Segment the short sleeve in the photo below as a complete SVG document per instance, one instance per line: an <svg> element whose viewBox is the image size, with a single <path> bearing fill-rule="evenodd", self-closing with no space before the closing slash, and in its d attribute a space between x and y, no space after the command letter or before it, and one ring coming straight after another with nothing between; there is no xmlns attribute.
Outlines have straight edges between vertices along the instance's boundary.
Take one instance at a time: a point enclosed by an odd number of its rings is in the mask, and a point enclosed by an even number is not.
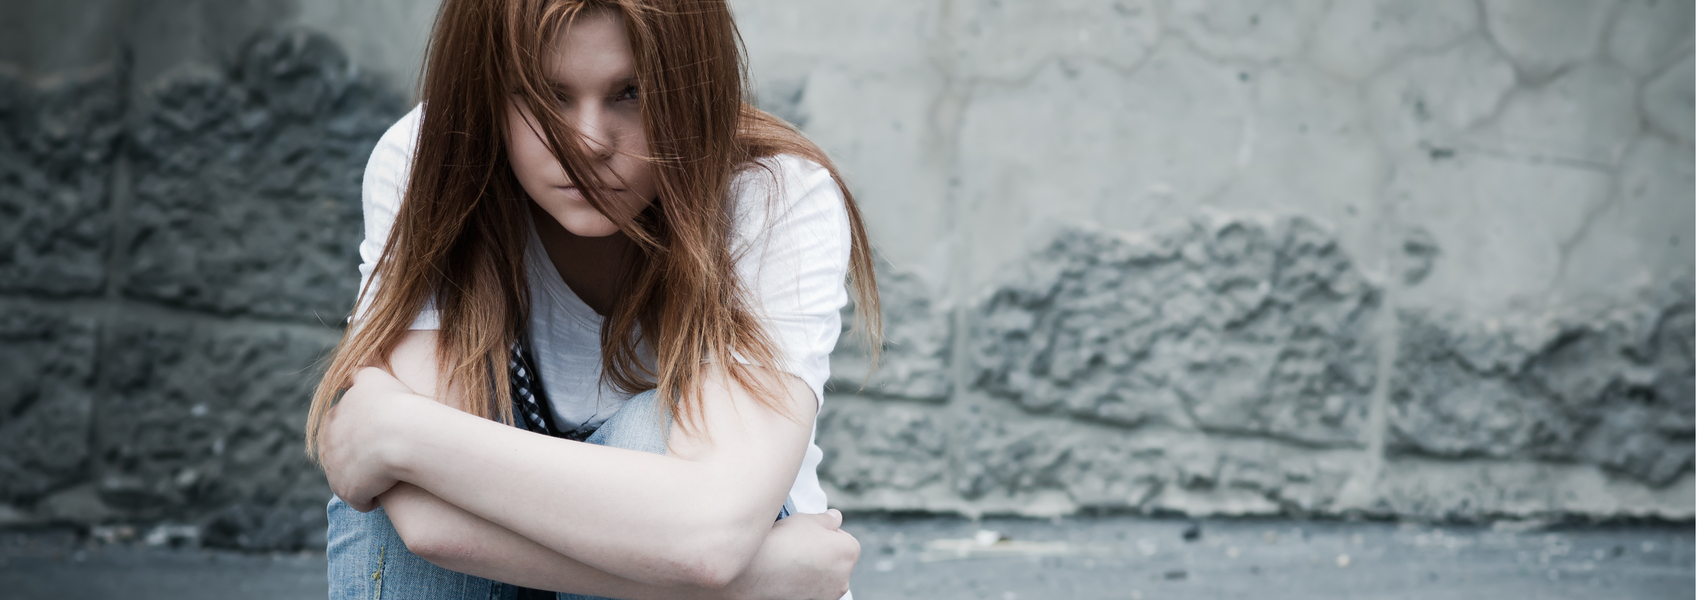
<svg viewBox="0 0 1699 600"><path fill-rule="evenodd" d="M783 369L803 380L821 401L829 370L829 357L841 331L841 309L849 302L845 286L851 246L848 218L842 194L829 171L817 163L789 155L779 155L741 172L732 186L736 199L732 245L737 273L754 303L755 314L774 343Z"/></svg>
<svg viewBox="0 0 1699 600"><path fill-rule="evenodd" d="M365 238L359 245L360 263L360 289L365 290L381 257L401 204L408 181L420 123L422 118L422 105L418 105L387 130L374 149L364 172L362 184L362 203ZM438 329L438 319L434 306L427 304L411 325L410 329ZM351 321L358 321L365 315L376 288L382 282L376 282L357 308Z"/></svg>

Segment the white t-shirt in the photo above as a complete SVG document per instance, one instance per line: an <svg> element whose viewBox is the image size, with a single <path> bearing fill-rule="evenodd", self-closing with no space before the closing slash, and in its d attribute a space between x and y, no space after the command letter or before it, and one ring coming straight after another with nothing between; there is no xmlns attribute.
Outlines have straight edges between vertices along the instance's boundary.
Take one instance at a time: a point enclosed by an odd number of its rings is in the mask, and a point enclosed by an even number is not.
<svg viewBox="0 0 1699 600"><path fill-rule="evenodd" d="M827 170L813 162L788 154L761 160L769 169L747 168L734 177L734 229L731 246L738 273L786 371L806 382L820 402L829 367L828 359L841 330L840 309L849 301L844 285L850 253L849 227L843 197ZM534 229L530 230L526 257L530 290L529 341L556 425L563 430L598 425L618 410L630 397L601 383L600 317L561 280ZM360 246L362 290L382 254L407 184L422 113L418 105L385 133L375 148L365 170L362 193L366 237ZM809 447L790 493L798 513L822 513L828 506L815 472L822 455L811 434ZM412 329L436 329L439 323L434 308L428 305L413 323ZM362 304L356 318L367 310Z"/></svg>

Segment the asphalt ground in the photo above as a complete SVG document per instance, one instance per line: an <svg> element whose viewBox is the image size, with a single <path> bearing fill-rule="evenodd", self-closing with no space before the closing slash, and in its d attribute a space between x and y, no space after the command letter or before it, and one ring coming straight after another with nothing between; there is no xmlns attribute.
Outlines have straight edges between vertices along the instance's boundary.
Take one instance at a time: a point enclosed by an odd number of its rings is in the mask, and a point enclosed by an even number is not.
<svg viewBox="0 0 1699 600"><path fill-rule="evenodd" d="M844 527L859 538L864 550L852 583L857 600L910 599L1058 600L1071 598L1136 600L1254 598L1260 600L1327 598L1376 599L1674 599L1695 597L1695 537L1693 524L1554 525L1535 522L1503 522L1488 526L1273 520L1186 520L1133 517L1068 518L1059 520L919 518L852 515ZM111 543L111 537L63 529L0 530L0 599L76 599L323 598L326 588L322 553L252 554L194 547L192 540L160 534Z"/></svg>

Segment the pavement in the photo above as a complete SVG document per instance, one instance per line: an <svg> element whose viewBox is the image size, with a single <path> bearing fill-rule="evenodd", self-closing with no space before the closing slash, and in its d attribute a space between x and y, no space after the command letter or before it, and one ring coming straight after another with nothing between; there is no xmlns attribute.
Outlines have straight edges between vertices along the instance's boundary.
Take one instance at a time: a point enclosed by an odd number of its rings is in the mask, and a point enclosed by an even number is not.
<svg viewBox="0 0 1699 600"><path fill-rule="evenodd" d="M857 600L912 599L1060 600L1073 598L1134 600L1255 598L1261 600L1325 598L1380 599L1671 599L1695 597L1695 534L1693 524L1556 525L1542 522L1503 522L1488 526L1433 525L1408 523L1270 520L1181 520L1121 516L1048 520L924 518L852 515L844 527L862 542L863 553L852 583ZM71 529L0 530L0 599L76 599L323 598L326 589L323 553L254 554L199 548L180 537L153 536L154 546L142 541L110 543Z"/></svg>

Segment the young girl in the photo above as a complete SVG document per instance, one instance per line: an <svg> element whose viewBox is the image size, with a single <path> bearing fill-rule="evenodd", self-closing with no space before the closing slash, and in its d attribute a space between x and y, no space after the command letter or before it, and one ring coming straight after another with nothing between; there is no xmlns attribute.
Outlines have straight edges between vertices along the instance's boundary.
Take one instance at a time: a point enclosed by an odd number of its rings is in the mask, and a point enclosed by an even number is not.
<svg viewBox="0 0 1699 600"><path fill-rule="evenodd" d="M725 2L713 0L446 0L439 13L424 77L423 102L381 139L366 170L362 298L313 400L306 438L338 497L329 506L332 598L481 598L529 596L534 589L623 598L836 598L845 593L859 547L827 505L813 470L821 458L811 436L850 275L865 326L876 340L878 305L869 250L855 204L823 153L790 127L747 104L741 44Z"/></svg>

